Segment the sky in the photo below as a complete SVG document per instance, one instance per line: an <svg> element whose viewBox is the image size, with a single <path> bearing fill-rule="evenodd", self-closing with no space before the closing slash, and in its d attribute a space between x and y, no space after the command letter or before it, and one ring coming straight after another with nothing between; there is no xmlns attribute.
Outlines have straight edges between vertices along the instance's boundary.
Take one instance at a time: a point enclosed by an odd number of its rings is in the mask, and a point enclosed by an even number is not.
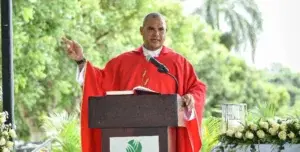
<svg viewBox="0 0 300 152"><path fill-rule="evenodd" d="M300 10L299 6L300 2L299 0L256 0L262 14L263 20L263 32L259 35L258 39L256 60L255 67L262 68L269 67L272 63L277 62L281 63L286 66L290 68L294 71L300 72L300 61L298 60L300 57L300 39L298 38L300 34L300 17L296 14L300 14ZM192 10L196 7L202 4L203 0L186 0L183 4L184 8L187 13ZM250 55L245 54L244 56L247 56L246 60L250 62Z"/></svg>

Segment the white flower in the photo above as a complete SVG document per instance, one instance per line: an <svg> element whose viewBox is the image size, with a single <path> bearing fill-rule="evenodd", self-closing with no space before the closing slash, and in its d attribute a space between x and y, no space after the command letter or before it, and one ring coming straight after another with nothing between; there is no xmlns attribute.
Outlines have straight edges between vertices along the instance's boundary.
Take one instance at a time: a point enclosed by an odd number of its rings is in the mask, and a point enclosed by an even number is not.
<svg viewBox="0 0 300 152"><path fill-rule="evenodd" d="M271 128L267 131L272 135L276 135L277 133L277 132L276 128Z"/></svg>
<svg viewBox="0 0 300 152"><path fill-rule="evenodd" d="M14 143L10 141L7 141L6 146L8 149L12 150L14 145Z"/></svg>
<svg viewBox="0 0 300 152"><path fill-rule="evenodd" d="M229 128L226 132L226 135L230 137L232 137L234 133L234 130L230 129Z"/></svg>
<svg viewBox="0 0 300 152"><path fill-rule="evenodd" d="M7 148L5 146L2 150L2 152L9 152L11 151Z"/></svg>
<svg viewBox="0 0 300 152"><path fill-rule="evenodd" d="M285 120L286 125L287 124L290 124L294 122L293 120L289 119L287 120Z"/></svg>
<svg viewBox="0 0 300 152"><path fill-rule="evenodd" d="M296 136L295 135L293 132L290 132L288 135L289 138L292 139Z"/></svg>
<svg viewBox="0 0 300 152"><path fill-rule="evenodd" d="M250 124L249 125L251 130L256 131L257 129L257 125L253 123L252 123Z"/></svg>
<svg viewBox="0 0 300 152"><path fill-rule="evenodd" d="M266 120L268 121L267 122L271 123L275 121L274 120L270 118Z"/></svg>
<svg viewBox="0 0 300 152"><path fill-rule="evenodd" d="M14 143L10 141L8 141L7 140L6 145L7 148L12 150L14 146Z"/></svg>
<svg viewBox="0 0 300 152"><path fill-rule="evenodd" d="M281 131L278 133L278 137L282 140L286 140L286 137L287 135L285 131Z"/></svg>
<svg viewBox="0 0 300 152"><path fill-rule="evenodd" d="M269 127L269 126L268 122L260 121L259 124L259 126L265 129L268 129Z"/></svg>
<svg viewBox="0 0 300 152"><path fill-rule="evenodd" d="M3 131L2 134L4 136L8 136L8 132L7 131Z"/></svg>
<svg viewBox="0 0 300 152"><path fill-rule="evenodd" d="M274 122L272 122L271 125L272 128L277 131L278 130L280 125L278 123Z"/></svg>
<svg viewBox="0 0 300 152"><path fill-rule="evenodd" d="M253 139L254 135L252 132L248 131L247 131L245 135L246 135L246 138L251 139Z"/></svg>
<svg viewBox="0 0 300 152"><path fill-rule="evenodd" d="M237 127L236 131L239 132L243 132L244 130L244 126L241 125Z"/></svg>
<svg viewBox="0 0 300 152"><path fill-rule="evenodd" d="M300 128L300 123L298 122L297 122L294 124L295 128L299 130Z"/></svg>
<svg viewBox="0 0 300 152"><path fill-rule="evenodd" d="M1 146L5 145L6 141L4 137L1 137L0 140L0 146Z"/></svg>
<svg viewBox="0 0 300 152"><path fill-rule="evenodd" d="M0 116L0 124L4 124L6 121L6 116L2 114Z"/></svg>
<svg viewBox="0 0 300 152"><path fill-rule="evenodd" d="M258 130L257 132L257 136L262 139L263 138L265 137L265 134L263 130Z"/></svg>
<svg viewBox="0 0 300 152"><path fill-rule="evenodd" d="M9 130L9 134L12 138L16 138L17 136L15 130L11 129Z"/></svg>
<svg viewBox="0 0 300 152"><path fill-rule="evenodd" d="M288 130L287 129L287 124L286 123L282 123L281 125L280 123L280 129L284 131Z"/></svg>
<svg viewBox="0 0 300 152"><path fill-rule="evenodd" d="M242 138L242 133L240 132L236 132L235 135L235 137L239 139Z"/></svg>

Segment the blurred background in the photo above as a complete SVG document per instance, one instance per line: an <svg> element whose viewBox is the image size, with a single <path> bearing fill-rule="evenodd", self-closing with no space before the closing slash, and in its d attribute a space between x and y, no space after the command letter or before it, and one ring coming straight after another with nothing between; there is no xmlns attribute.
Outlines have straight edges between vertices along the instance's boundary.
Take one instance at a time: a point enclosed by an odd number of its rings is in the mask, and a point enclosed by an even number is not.
<svg viewBox="0 0 300 152"><path fill-rule="evenodd" d="M295 0L140 0L60 0L53 1L38 0L13 0L14 64L15 118L19 147L28 147L41 144L51 139L53 151L80 151L79 122L79 110L81 98L80 88L76 81L76 64L67 58L61 47L60 37L65 36L77 41L83 46L86 57L99 67L103 67L108 60L121 53L139 47L142 43L142 39L139 33L139 28L145 15L150 12L159 12L166 16L168 28L166 44L187 58L194 66L199 78L208 86L204 120L221 117L221 103L246 103L249 111L254 111L255 115L263 117L283 117L299 114L300 104L300 69L298 36L300 32L300 18L296 16L300 11L298 7L299 1ZM207 151L217 143L214 139L209 143L209 138L204 138L204 147L202 151ZM218 131L218 124L213 127Z"/></svg>

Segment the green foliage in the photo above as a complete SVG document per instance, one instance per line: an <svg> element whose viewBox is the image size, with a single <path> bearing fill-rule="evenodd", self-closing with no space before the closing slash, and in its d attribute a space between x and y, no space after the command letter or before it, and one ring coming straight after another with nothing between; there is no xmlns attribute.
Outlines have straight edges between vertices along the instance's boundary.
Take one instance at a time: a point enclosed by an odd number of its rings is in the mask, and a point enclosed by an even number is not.
<svg viewBox="0 0 300 152"><path fill-rule="evenodd" d="M17 131L21 138L29 140L40 140L39 132L43 133L39 126L46 122L41 121L41 116L48 115L54 110L59 112L64 110L71 114L80 103L80 88L75 80L76 64L67 58L61 47L60 38L66 36L79 42L84 49L85 57L101 68L111 58L121 53L138 47L143 43L139 31L144 15L150 12L160 12L166 16L168 27L166 45L183 55L194 65L199 78L207 84L208 92L205 112L206 116L217 114L212 112L224 102L241 103L246 103L250 109L260 102L274 103L277 109L289 100L289 95L284 88L277 87L267 82L264 73L247 66L245 62L229 54L227 49L219 43L220 32L207 25L205 21L199 20L200 16L196 15L183 15L181 6L178 1L166 0L162 1L156 0L138 0L120 1L98 0L80 0L70 1L60 0L52 1L30 0L26 1L20 0L13 1L14 12L14 67L16 119ZM65 132L61 132L55 135L63 137L63 134L67 134L73 143L77 143L77 135L70 135L73 130L76 123L73 117L70 121L70 128L65 128ZM51 133L51 129L46 129Z"/></svg>
<svg viewBox="0 0 300 152"><path fill-rule="evenodd" d="M252 120L258 120L260 118L268 119L269 118L274 118L276 115L277 110L274 104L272 103L258 103L257 106L256 106L250 111L252 118Z"/></svg>
<svg viewBox="0 0 300 152"><path fill-rule="evenodd" d="M72 111L79 95L79 88L71 75L75 75L75 68L71 68L73 64L65 58L65 55L58 49L59 43L58 38L63 35L65 29L70 29L77 24L70 20L75 17L78 5L77 1L67 2L62 0L58 1L50 1L46 3L38 0L34 1L22 1L18 0L13 2L14 10L14 57L15 79L16 121L18 131L22 137L26 137L34 132L38 132L39 121L39 116L47 113L53 109L58 108L65 109ZM31 139L35 140L39 139Z"/></svg>
<svg viewBox="0 0 300 152"><path fill-rule="evenodd" d="M42 127L45 133L47 138L54 138L54 142L51 144L54 145L52 149L54 152L58 152L62 151L67 152L76 152L81 150L80 141L80 129L79 124L78 113L74 114L68 114L65 111L61 113L50 113L49 116L43 116L42 121L44 122L43 123Z"/></svg>
<svg viewBox="0 0 300 152"><path fill-rule="evenodd" d="M300 100L299 100L292 106L291 106L287 104L283 106L277 111L277 115L281 117L287 117L298 116L300 119Z"/></svg>
<svg viewBox="0 0 300 152"><path fill-rule="evenodd" d="M111 58L123 52L136 48L142 44L142 39L139 33L139 28L142 22L144 15L153 11L158 11L164 14L168 21L168 32L167 45L184 55L193 63L199 62L199 56L190 54L197 54L202 51L210 50L212 46L219 45L217 41L217 33L204 24L204 22L200 22L196 16L185 16L181 13L182 9L179 3L168 0L158 3L158 0L117 2L93 0L71 1L66 1L62 0L45 2L40 0L25 1L17 0L13 3L14 9L14 63L15 71L14 78L15 82L16 118L17 131L22 138L28 140L39 140L39 136L34 137L34 134L42 131L37 127L41 124L39 116L47 114L53 109L60 110L65 109L69 112L74 111L75 107L80 103L80 86L75 82L76 65L67 58L61 47L60 38L65 35L77 41L83 46L84 50L85 56L96 65L102 66Z"/></svg>
<svg viewBox="0 0 300 152"><path fill-rule="evenodd" d="M218 143L219 141L219 137L221 129L221 120L220 118L212 117L208 117L203 120L203 125L202 142L202 146L201 151L204 152L208 152L212 150Z"/></svg>
<svg viewBox="0 0 300 152"><path fill-rule="evenodd" d="M237 58L231 55L227 52L221 47L218 49L214 49L214 51L210 51L201 52L201 58L196 66L196 70L198 74L202 81L206 83L208 87L206 104L205 111L206 116L212 115L214 116L218 116L220 112L220 105L223 103L246 103L249 109L253 108L259 103L272 103L277 110L283 105L289 101L289 97L288 93L285 88L276 86L266 81L264 73L248 66L246 64L243 60Z"/></svg>
<svg viewBox="0 0 300 152"><path fill-rule="evenodd" d="M268 70L267 71L268 77L268 81L269 81L274 84L281 87L285 87L287 90L290 96L290 101L289 105L291 106L295 105L297 100L300 100L300 73L293 72L289 69L278 63L274 63L270 69Z"/></svg>

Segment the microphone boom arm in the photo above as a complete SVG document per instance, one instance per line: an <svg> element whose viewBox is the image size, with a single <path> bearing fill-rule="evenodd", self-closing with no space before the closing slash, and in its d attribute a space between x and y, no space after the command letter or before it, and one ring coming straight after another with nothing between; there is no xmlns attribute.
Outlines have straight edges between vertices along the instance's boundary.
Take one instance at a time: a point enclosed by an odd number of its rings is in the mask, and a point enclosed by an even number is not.
<svg viewBox="0 0 300 152"><path fill-rule="evenodd" d="M169 73L165 73L170 76L175 80L176 86L176 94L178 94L178 84L179 86L177 78L173 75L168 72Z"/></svg>
<svg viewBox="0 0 300 152"><path fill-rule="evenodd" d="M179 84L177 78L173 75L169 73L169 71L164 70L166 69L158 68L158 72L167 74L167 75L171 76L174 80L176 84L175 83L176 87L175 89L176 93L177 95L178 93L178 88Z"/></svg>

